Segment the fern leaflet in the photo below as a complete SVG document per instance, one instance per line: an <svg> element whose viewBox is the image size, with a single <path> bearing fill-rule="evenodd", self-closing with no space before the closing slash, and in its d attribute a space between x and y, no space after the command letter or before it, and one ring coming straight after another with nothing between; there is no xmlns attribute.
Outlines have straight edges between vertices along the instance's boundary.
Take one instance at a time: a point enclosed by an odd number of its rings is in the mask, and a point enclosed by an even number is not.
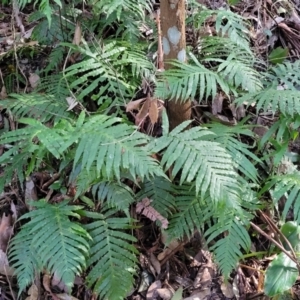
<svg viewBox="0 0 300 300"><path fill-rule="evenodd" d="M231 271L235 268L238 261L242 255L241 248L246 251L249 251L251 242L248 232L245 227L244 217L240 218L230 211L223 211L221 216L214 225L209 228L205 233L208 243L217 237L222 233L227 232L226 236L218 240L210 249L214 251L215 257L221 269L222 273L228 278Z"/></svg>
<svg viewBox="0 0 300 300"><path fill-rule="evenodd" d="M99 295L101 299L124 299L129 290L132 288L133 280L137 261L136 256L137 250L131 243L136 241L134 237L124 232L124 230L133 228L132 227L130 219L126 218L106 218L102 215L95 213L87 213L89 217L95 218L94 222L85 226L93 240L91 247L91 254L87 263L92 269L88 275L87 278L88 285L93 288L95 292Z"/></svg>

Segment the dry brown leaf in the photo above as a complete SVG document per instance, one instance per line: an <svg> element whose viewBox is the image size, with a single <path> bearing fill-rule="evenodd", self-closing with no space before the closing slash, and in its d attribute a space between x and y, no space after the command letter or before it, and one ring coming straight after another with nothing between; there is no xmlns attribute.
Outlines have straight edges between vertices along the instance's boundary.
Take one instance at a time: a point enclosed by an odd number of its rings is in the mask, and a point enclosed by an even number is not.
<svg viewBox="0 0 300 300"><path fill-rule="evenodd" d="M71 97L66 97L66 100L69 106L67 110L67 111L71 111L74 107L76 107L78 103L75 98Z"/></svg>
<svg viewBox="0 0 300 300"><path fill-rule="evenodd" d="M126 106L126 112L128 112L134 110L138 110L142 102L143 102L147 99L146 98L142 98L134 101L130 101Z"/></svg>
<svg viewBox="0 0 300 300"><path fill-rule="evenodd" d="M149 262L148 258L144 255L141 253L140 252L139 258L139 262L140 264L143 269L147 269Z"/></svg>
<svg viewBox="0 0 300 300"><path fill-rule="evenodd" d="M223 106L224 96L220 93L218 93L214 98L212 102L212 113L213 115L217 115L217 114L222 112L223 108Z"/></svg>
<svg viewBox="0 0 300 300"><path fill-rule="evenodd" d="M180 246L180 242L179 244L178 240L172 240L168 245L168 247L167 248L162 251L164 252L159 253L157 257L159 261L162 261L176 249Z"/></svg>
<svg viewBox="0 0 300 300"><path fill-rule="evenodd" d="M51 281L51 285L52 287L56 286L57 287L62 291L66 293L68 290L67 286L65 285L63 281L61 281L57 274L57 272L54 272L54 274Z"/></svg>
<svg viewBox="0 0 300 300"><path fill-rule="evenodd" d="M25 30L25 34L23 36L24 39L29 39L30 38L35 27L34 25L33 27L26 31Z"/></svg>
<svg viewBox="0 0 300 300"><path fill-rule="evenodd" d="M200 286L203 288L205 288L209 286L212 282L212 278L215 278L216 274L214 266L210 261L209 263L205 264L202 265L198 271L198 272L194 280L194 288L199 288Z"/></svg>
<svg viewBox="0 0 300 300"><path fill-rule="evenodd" d="M39 297L38 291L38 287L34 284L32 284L27 293L30 296L25 299L26 300L37 300Z"/></svg>
<svg viewBox="0 0 300 300"><path fill-rule="evenodd" d="M198 267L203 263L203 259L202 248L196 255L193 259L190 265L192 267Z"/></svg>
<svg viewBox="0 0 300 300"><path fill-rule="evenodd" d="M40 83L40 79L39 75L38 75L34 73L30 73L30 75L28 79L30 84L33 89L37 87L39 84Z"/></svg>
<svg viewBox="0 0 300 300"><path fill-rule="evenodd" d="M185 288L188 288L192 286L193 284L193 280L187 277L175 276L174 278L177 283L181 286Z"/></svg>
<svg viewBox="0 0 300 300"><path fill-rule="evenodd" d="M12 213L13 224L15 223L18 217L17 214L17 210L15 204L14 205L13 201L11 201L10 208L10 209Z"/></svg>
<svg viewBox="0 0 300 300"><path fill-rule="evenodd" d="M160 263L156 257L153 253L150 253L149 258L149 260L151 264L155 270L155 273L157 273L152 275L159 275L161 272L161 265Z"/></svg>
<svg viewBox="0 0 300 300"><path fill-rule="evenodd" d="M245 109L243 105L238 105L240 106L235 107L233 103L232 105L231 103L230 108L232 112L234 117L238 120L240 120L245 117L246 113Z"/></svg>
<svg viewBox="0 0 300 300"><path fill-rule="evenodd" d="M148 114L149 110L150 102L151 102L151 98L149 97L147 97L140 110L136 116L135 123L136 125L140 125L140 123L142 123L145 119Z"/></svg>
<svg viewBox="0 0 300 300"><path fill-rule="evenodd" d="M160 297L164 300L170 300L172 298L173 294L173 293L170 289L164 288L160 289L157 289L157 292Z"/></svg>
<svg viewBox="0 0 300 300"><path fill-rule="evenodd" d="M158 106L157 99L153 99L150 104L149 111L149 117L152 124L153 125L157 122L158 118Z"/></svg>
<svg viewBox="0 0 300 300"><path fill-rule="evenodd" d="M57 297L61 300L79 300L79 299L65 293L61 294L56 294Z"/></svg>
<svg viewBox="0 0 300 300"><path fill-rule="evenodd" d="M153 221L157 221L158 220L161 222L163 230L168 228L168 220L165 218L158 212L152 207L150 206L151 202L151 200L147 198L144 198L143 200L139 202L136 206L136 212L142 214L148 218Z"/></svg>
<svg viewBox="0 0 300 300"><path fill-rule="evenodd" d="M211 295L211 293L210 289L207 289L203 290L199 292L198 292L191 296L186 298L183 299L185 300L198 300L207 299L207 297Z"/></svg>
<svg viewBox="0 0 300 300"><path fill-rule="evenodd" d="M0 223L0 248L5 254L6 252L8 243L13 233L12 215L9 213L7 213L7 216L4 212L3 214Z"/></svg>
<svg viewBox="0 0 300 300"><path fill-rule="evenodd" d="M81 41L82 34L81 27L79 22L77 22L76 25L73 41L72 43L78 46L80 45Z"/></svg>
<svg viewBox="0 0 300 300"><path fill-rule="evenodd" d="M157 289L160 289L161 287L161 281L159 280L154 282L153 282L148 289L146 297L147 300L156 300L158 298L158 294Z"/></svg>
<svg viewBox="0 0 300 300"><path fill-rule="evenodd" d="M0 100L6 99L8 95L7 96L6 87L4 86L2 86L0 93Z"/></svg>
<svg viewBox="0 0 300 300"><path fill-rule="evenodd" d="M25 202L27 206L28 204L28 202L33 200L36 201L38 200L37 192L36 189L35 184L30 176L26 178L25 191ZM30 206L29 209L31 210Z"/></svg>
<svg viewBox="0 0 300 300"><path fill-rule="evenodd" d="M45 273L43 276L43 285L45 289L48 293L52 293L50 286L51 279L51 275L49 273Z"/></svg>
<svg viewBox="0 0 300 300"><path fill-rule="evenodd" d="M43 285L46 291L51 295L53 300L59 300L59 299L56 295L52 293L50 285L51 279L51 275L49 273L45 273L43 277Z"/></svg>
<svg viewBox="0 0 300 300"><path fill-rule="evenodd" d="M9 266L8 257L7 259L7 254L0 250L0 273L4 275L13 276L14 274L14 269Z"/></svg>
<svg viewBox="0 0 300 300"><path fill-rule="evenodd" d="M224 296L227 298L233 298L235 295L233 291L233 289L232 285L228 282L227 283L223 282L220 287Z"/></svg>

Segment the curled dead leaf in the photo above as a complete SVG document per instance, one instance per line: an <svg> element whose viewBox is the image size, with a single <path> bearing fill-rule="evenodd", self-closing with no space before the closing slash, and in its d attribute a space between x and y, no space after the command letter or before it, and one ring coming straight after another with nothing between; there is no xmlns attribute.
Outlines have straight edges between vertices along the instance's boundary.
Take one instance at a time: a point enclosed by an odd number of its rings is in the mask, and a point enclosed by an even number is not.
<svg viewBox="0 0 300 300"><path fill-rule="evenodd" d="M164 300L170 300L172 298L173 294L173 293L170 289L164 288L160 289L157 289L157 292L160 297Z"/></svg>
<svg viewBox="0 0 300 300"><path fill-rule="evenodd" d="M13 276L15 271L14 269L9 266L8 257L7 259L7 254L0 250L0 274L6 275L9 276Z"/></svg>
<svg viewBox="0 0 300 300"><path fill-rule="evenodd" d="M161 265L159 261L153 253L150 253L149 258L149 260L151 264L155 270L155 273L157 273L153 275L159 275L161 272Z"/></svg>
<svg viewBox="0 0 300 300"><path fill-rule="evenodd" d="M149 117L152 124L153 125L157 122L158 118L158 106L157 99L153 99L150 104L149 111Z"/></svg>
<svg viewBox="0 0 300 300"><path fill-rule="evenodd" d="M148 300L156 300L158 298L158 294L157 289L161 288L161 281L159 280L154 282L150 285L150 286L147 293L146 298Z"/></svg>
<svg viewBox="0 0 300 300"><path fill-rule="evenodd" d="M141 103L143 103L146 99L147 98L142 98L137 100L131 101L126 105L126 112L132 111L134 110L138 110L140 107Z"/></svg>
<svg viewBox="0 0 300 300"><path fill-rule="evenodd" d="M136 125L140 125L145 119L147 116L149 112L149 108L151 100L151 98L149 97L147 97L140 110L136 116L135 123Z"/></svg>
<svg viewBox="0 0 300 300"><path fill-rule="evenodd" d="M3 85L0 92L0 100L6 99L8 95L7 96L6 87Z"/></svg>
<svg viewBox="0 0 300 300"><path fill-rule="evenodd" d="M78 45L76 46L80 45L81 41L82 34L81 27L79 22L76 23L76 24L74 36L73 40L73 44Z"/></svg>
<svg viewBox="0 0 300 300"><path fill-rule="evenodd" d="M39 84L40 83L40 79L39 75L38 75L34 73L30 73L30 75L28 79L30 84L33 89L37 87Z"/></svg>
<svg viewBox="0 0 300 300"><path fill-rule="evenodd" d="M12 215L9 213L3 213L0 224L0 248L5 254L7 249L8 243L13 233L12 219Z"/></svg>
<svg viewBox="0 0 300 300"><path fill-rule="evenodd" d="M35 284L32 284L30 288L29 288L27 293L29 296L24 300L37 300L39 299L38 288Z"/></svg>
<svg viewBox="0 0 300 300"><path fill-rule="evenodd" d="M136 206L136 212L142 214L148 218L153 221L157 221L158 220L161 222L163 230L168 228L168 220L165 218L151 206L150 207L151 201L151 200L147 198L144 198L143 200L139 202Z"/></svg>

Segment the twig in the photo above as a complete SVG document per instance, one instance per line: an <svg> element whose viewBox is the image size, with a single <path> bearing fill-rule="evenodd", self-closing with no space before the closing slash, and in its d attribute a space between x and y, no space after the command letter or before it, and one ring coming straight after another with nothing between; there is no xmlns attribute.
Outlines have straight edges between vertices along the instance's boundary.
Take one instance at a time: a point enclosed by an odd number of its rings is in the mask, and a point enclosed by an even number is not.
<svg viewBox="0 0 300 300"><path fill-rule="evenodd" d="M274 239L271 237L265 232L260 228L252 222L250 222L250 225L259 233L265 237L270 241L273 243L284 253L293 261L297 264L298 269L300 270L300 268L298 260L291 255L287 250Z"/></svg>
<svg viewBox="0 0 300 300"><path fill-rule="evenodd" d="M271 219L261 211L259 209L259 212L261 215L265 220L273 229L276 233L280 235L285 242L286 242L290 249L290 250L295 258L296 260L297 258L297 256L291 244L284 234L280 231Z"/></svg>
<svg viewBox="0 0 300 300"><path fill-rule="evenodd" d="M54 175L50 178L52 179L50 179L42 185L42 190L44 190L48 187L60 177L60 173L55 173L57 174L52 174Z"/></svg>
<svg viewBox="0 0 300 300"><path fill-rule="evenodd" d="M240 267L241 265L241 267L249 269L255 271L259 272L263 274L265 274L265 271L254 268L243 264L239 264Z"/></svg>

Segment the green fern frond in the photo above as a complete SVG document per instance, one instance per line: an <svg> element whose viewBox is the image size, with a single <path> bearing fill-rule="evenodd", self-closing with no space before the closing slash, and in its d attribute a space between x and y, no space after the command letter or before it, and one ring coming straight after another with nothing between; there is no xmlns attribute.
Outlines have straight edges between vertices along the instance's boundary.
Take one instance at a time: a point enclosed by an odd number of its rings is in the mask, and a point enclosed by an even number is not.
<svg viewBox="0 0 300 300"><path fill-rule="evenodd" d="M227 201L231 202L233 206L238 205L239 201L239 194L240 186L231 156L228 154L227 150L218 143L210 141L213 134L211 131L195 127L187 130L183 130L191 123L188 121L178 125L172 132L153 141L149 148L154 153L164 150L161 162L166 171L171 168L173 178L179 174L181 185L185 182L195 182L196 189L196 193L200 193L201 197L204 197L208 191L213 202Z"/></svg>
<svg viewBox="0 0 300 300"><path fill-rule="evenodd" d="M121 183L111 182L100 182L92 186L92 193L95 198L104 205L106 205L110 208L116 208L122 211L129 217L129 207L135 200L133 192L127 185Z"/></svg>
<svg viewBox="0 0 300 300"><path fill-rule="evenodd" d="M238 217L234 213L230 212L223 212L223 216L217 220L218 221L205 232L205 237L207 237L207 242L208 244L213 240L217 238L221 234L226 232L226 236L220 239L212 246L210 248L214 253L215 257L224 276L228 278L233 269L235 269L238 262L242 255L241 249L247 252L250 248L251 242L248 232L245 227L245 223Z"/></svg>
<svg viewBox="0 0 300 300"><path fill-rule="evenodd" d="M75 129L70 126L69 122L62 120L52 128L50 128L33 119L25 118L20 119L20 123L30 125L26 128L32 133L34 133L31 138L35 137L39 139L40 145L45 147L55 158L60 158L67 149L76 141L78 137L75 133ZM73 134L73 137L69 137L69 134Z"/></svg>
<svg viewBox="0 0 300 300"><path fill-rule="evenodd" d="M61 103L65 106L64 107L68 106L66 99L66 98L71 96L68 84L62 74L55 74L51 75L48 75L42 78L41 79L39 84L35 90L37 92L43 94L48 94L52 96L56 99L57 102Z"/></svg>
<svg viewBox="0 0 300 300"><path fill-rule="evenodd" d="M6 184L8 184L15 175L16 175L20 182L23 182L25 175L25 170L30 159L37 159L36 155L32 155L39 150L38 146L33 143L32 139L36 132L35 128L25 128L3 133L0 137L0 144L4 146L7 150L0 157L0 164L5 166L5 170L4 174L0 178L0 189L2 190Z"/></svg>
<svg viewBox="0 0 300 300"><path fill-rule="evenodd" d="M174 213L169 220L169 224L167 233L170 240L174 238L183 238L184 236L191 237L194 233L195 229L202 230L206 222L212 217L211 210L213 205L212 202L209 206L209 201L204 201L202 197L196 195L195 190L192 186L188 185L184 185L177 188L177 194L175 200L176 208L178 212Z"/></svg>
<svg viewBox="0 0 300 300"><path fill-rule="evenodd" d="M32 240L33 236L30 231L32 227L30 224L25 224L20 232L14 237L9 246L9 258L11 265L13 265L15 269L15 274L17 277L19 288L19 295L29 285L33 282L37 272L42 271L43 265L36 249L32 244Z"/></svg>
<svg viewBox="0 0 300 300"><path fill-rule="evenodd" d="M241 88L241 89L250 93L254 93L262 90L262 83L260 80L260 74L254 69L253 62L249 61L249 56L244 57L239 53L238 57L235 53L231 53L219 66L217 71L223 78L225 82L226 79L228 83L236 88Z"/></svg>
<svg viewBox="0 0 300 300"><path fill-rule="evenodd" d="M167 99L169 98L177 100L184 101L190 98L194 98L198 92L200 101L204 98L206 99L210 96L214 97L216 95L218 86L228 95L230 91L230 86L215 72L208 69L203 65L191 54L190 54L193 59L194 64L187 64L177 61L173 61L172 64L175 68L165 71L159 79L155 92L156 96L162 99Z"/></svg>
<svg viewBox="0 0 300 300"><path fill-rule="evenodd" d="M0 188L10 181L16 171L19 180L23 183L25 171L28 176L36 165L37 169L41 161L51 153L54 157L59 158L63 156L65 152L78 138L76 134L78 131L76 126L72 127L68 121L62 119L52 128L47 127L36 120L27 118L23 118L18 121L29 126L2 134L0 138L0 144L5 146L8 150L4 154L0 156L0 163L6 165L4 174L0 179ZM76 125L81 126L78 120Z"/></svg>
<svg viewBox="0 0 300 300"><path fill-rule="evenodd" d="M126 124L120 123L121 119L113 118L103 115L96 115L88 118L78 131L80 137L76 151L74 162L74 169L79 162L82 168L90 169L95 162L99 176L100 173L108 179L114 176L119 180L121 168L128 171L135 179L138 175L141 179L148 178L154 175L165 176L158 164L154 159L150 157L148 152L140 146L148 144L149 137L136 131L134 127Z"/></svg>
<svg viewBox="0 0 300 300"><path fill-rule="evenodd" d="M285 62L281 64L278 64L272 67L268 72L265 79L268 83L267 84L272 86L276 88L277 86L281 86L285 88L283 89L295 90L299 89L300 83L300 62L296 60L295 62Z"/></svg>
<svg viewBox="0 0 300 300"><path fill-rule="evenodd" d="M299 225L300 221L300 174L297 170L296 172L279 176L275 176L271 178L266 184L262 191L266 191L272 189L271 193L276 205L281 198L281 197L286 196L286 202L284 206L284 209L281 216L282 220L286 220L286 217L290 209L293 207L294 219Z"/></svg>
<svg viewBox="0 0 300 300"><path fill-rule="evenodd" d="M124 46L116 44L116 42L112 42L105 44L103 48L91 49L85 44L85 48L80 48L70 44L64 44L79 51L87 57L81 63L74 64L67 69L65 75L67 79L76 75L78 79L70 81L70 88L78 90L77 98L80 102L87 94L94 93L92 99L101 104L105 101L111 102L113 97L117 99L113 100L120 105L124 105L124 99L130 99L138 85L136 80L130 80L140 72L144 72L144 69L153 69L153 65L145 59L145 55L139 51L133 50Z"/></svg>
<svg viewBox="0 0 300 300"><path fill-rule="evenodd" d="M142 18L143 18L145 11L151 12L152 2L151 0L136 1L132 0L98 0L90 0L89 2L102 13L105 13L108 18L111 14L115 13L117 17L117 21L121 19L121 14L127 13L131 13L132 12Z"/></svg>
<svg viewBox="0 0 300 300"><path fill-rule="evenodd" d="M171 212L175 210L175 197L174 195L176 192L175 186L171 182L165 178L157 176L150 180L146 180L141 186L141 190L137 193L136 198L139 202L140 201L145 198L148 198L152 200L151 205L153 207L161 214L166 217L171 214Z"/></svg>
<svg viewBox="0 0 300 300"><path fill-rule="evenodd" d="M51 24L53 9L52 5L51 5L49 0L38 0L40 1L35 1L35 6L38 2L39 6L38 9L39 9L41 13L42 13L46 16L49 23L51 26ZM18 0L18 3L22 9L25 5L32 2L32 0ZM55 0L54 2L61 8L62 6L62 4L60 0Z"/></svg>
<svg viewBox="0 0 300 300"><path fill-rule="evenodd" d="M32 93L30 94L10 94L10 99L1 101L1 105L3 108L7 108L11 110L13 114L16 118L28 117L32 117L38 119L42 122L47 122L51 120L55 120L56 121L62 118L71 118L73 113L67 112L68 106L66 99L62 99L50 94L38 94Z"/></svg>
<svg viewBox="0 0 300 300"><path fill-rule="evenodd" d="M25 170L27 166L29 159L32 157L33 149L31 149L31 146L27 147L24 144L24 147L20 153L19 152L20 150L18 146L12 148L7 151L1 156L0 157L0 163L1 165L5 164L5 170L4 174L0 177L0 190L4 190L5 185L10 183L15 174L16 178L18 178L19 182L24 182L25 176Z"/></svg>
<svg viewBox="0 0 300 300"><path fill-rule="evenodd" d="M14 156L22 152L21 145L29 145L25 148L31 152L40 151L43 147L46 151L39 152L45 155L50 152L55 158L61 158L65 152L69 150L71 146L76 145L74 161L73 165L75 170L78 165L83 169L89 170L96 167L97 173L96 179L101 174L104 178L109 180L114 176L120 181L121 171L129 172L135 181L138 176L142 179L151 177L155 175L165 177L164 173L160 167L157 161L149 156L149 152L142 146L147 144L149 139L147 135L137 132L135 127L120 123L121 119L102 115L91 116L85 120L85 116L83 111L77 120L76 124L63 119L54 126L50 128L33 119L26 118L19 120L28 127L5 133L0 138L0 144L17 143L14 149L1 156L0 161L13 164L14 170L19 167L16 163ZM7 161L9 156L13 158L11 161ZM35 144L39 141L39 147Z"/></svg>
<svg viewBox="0 0 300 300"><path fill-rule="evenodd" d="M78 48L71 44L63 44L65 45L78 50L87 56L87 58L81 62L74 64L68 68L66 70L65 76L70 82L70 88L78 90L76 97L81 102L85 96L91 93L95 93L100 85L99 91L96 96L94 94L94 99L100 104L105 100L103 97L110 92L122 99L128 92L130 85L126 82L122 76L122 73L118 74L116 69L113 66L121 54L127 49L124 47L116 47L116 43L110 43L101 50L97 50L101 53L94 52L90 49ZM78 79L70 81L69 79L74 77L76 75ZM107 101L112 101L108 97Z"/></svg>
<svg viewBox="0 0 300 300"><path fill-rule="evenodd" d="M49 60L48 64L44 70L44 71L46 74L51 71L54 70L63 62L65 50L64 47L60 46L55 47L57 48L52 49L52 50L49 56Z"/></svg>
<svg viewBox="0 0 300 300"><path fill-rule="evenodd" d="M242 47L250 52L249 43L250 36L249 31L245 25L246 19L235 13L229 10L215 10L216 16L216 31L220 33L223 36L228 35L229 39L234 43Z"/></svg>
<svg viewBox="0 0 300 300"><path fill-rule="evenodd" d="M247 178L256 183L258 179L258 174L254 164L256 163L260 163L261 161L255 154L248 150L252 148L245 143L241 143L239 139L240 135L249 137L254 139L254 133L250 130L250 126L244 125L230 126L226 126L222 124L218 123L208 124L208 128L216 135L212 137L212 140L217 142L223 146L228 152L231 156L236 165L238 170Z"/></svg>
<svg viewBox="0 0 300 300"><path fill-rule="evenodd" d="M135 272L137 260L136 257L137 249L131 244L136 241L136 239L123 231L127 229L132 229L131 220L127 218L106 218L102 215L89 213L89 216L95 218L94 222L85 226L93 240L91 247L91 254L87 263L92 269L88 275L87 278L88 285L99 295L101 299L124 299L126 295L132 287L134 279L133 277Z"/></svg>
<svg viewBox="0 0 300 300"><path fill-rule="evenodd" d="M198 4L199 8L198 12L191 18L196 28L201 28L209 17L215 17L216 21L215 27L217 32L223 37L227 35L230 41L238 45L250 53L251 51L249 44L249 32L246 26L246 20L239 15L228 10L210 10L201 5Z"/></svg>
<svg viewBox="0 0 300 300"><path fill-rule="evenodd" d="M136 49L134 51L130 49L130 45L128 45L123 42L119 45L125 45L128 51L125 51L122 55L121 59L115 63L115 67L119 70L126 74L128 67L130 67L131 71L129 72L130 76L134 79L140 79L141 76L148 77L150 73L154 73L154 65L145 57L145 53L143 51Z"/></svg>
<svg viewBox="0 0 300 300"><path fill-rule="evenodd" d="M233 43L229 39L225 37L215 36L205 36L201 38L201 48L199 51L200 56L203 61L213 61L220 58L224 59L233 53L238 53L244 58L248 58L249 62L247 63L251 63L255 61L255 57L253 53L245 50L245 49Z"/></svg>
<svg viewBox="0 0 300 300"><path fill-rule="evenodd" d="M293 117L289 116L280 115L277 121L273 123L269 129L263 136L260 140L259 144L259 148L262 149L269 143L273 146L274 150L272 154L274 166L278 166L281 162L284 156L289 152L288 149L291 140L295 140L299 133L298 129L300 125L300 115L294 115Z"/></svg>
<svg viewBox="0 0 300 300"><path fill-rule="evenodd" d="M238 105L243 105L246 103L248 106L256 102L257 111L261 110L266 111L270 110L274 112L278 110L285 115L293 116L300 113L300 95L299 91L295 90L279 90L272 88L265 89L259 92L255 93L248 93L243 96L236 99L235 102Z"/></svg>
<svg viewBox="0 0 300 300"><path fill-rule="evenodd" d="M88 241L90 237L86 231L78 224L70 221L68 217L79 218L79 215L75 212L82 207L72 206L68 206L67 202L51 205L44 201L30 203L37 208L36 209L22 216L20 220L30 218L30 220L12 240L10 245L9 258L16 271L18 277L21 280L20 285L23 289L34 276L34 274L28 274L33 271L38 265L34 259L39 259L43 267L47 268L52 274L56 273L58 277L70 290L73 285L75 276L80 273L86 266L86 257L89 252L89 245ZM37 255L33 260L32 256L28 257L28 263L25 269L21 260L24 256L24 243L28 248L33 250ZM27 274L29 276L26 280Z"/></svg>

